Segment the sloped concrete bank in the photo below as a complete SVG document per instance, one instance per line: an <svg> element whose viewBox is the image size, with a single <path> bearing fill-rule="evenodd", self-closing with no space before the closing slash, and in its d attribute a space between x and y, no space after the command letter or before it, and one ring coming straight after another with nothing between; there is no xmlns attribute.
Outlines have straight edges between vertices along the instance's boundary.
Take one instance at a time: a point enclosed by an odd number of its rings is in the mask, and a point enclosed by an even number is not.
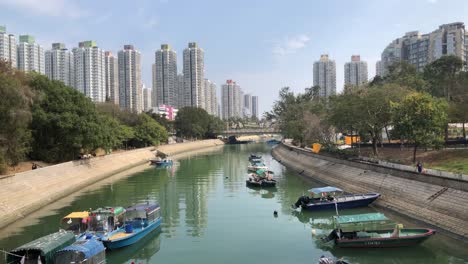
<svg viewBox="0 0 468 264"><path fill-rule="evenodd" d="M75 192L79 191L85 187L118 173L148 162L149 159L154 158L155 150L160 151L168 155L173 155L180 158L183 154L198 150L206 149L225 144L219 140L206 140L200 141L160 146L156 148L153 147L122 152L105 156L85 160L73 161L63 163L39 169L16 174L12 176L0 179L0 185L3 189L0 193L0 229L32 212L57 200Z"/></svg>
<svg viewBox="0 0 468 264"><path fill-rule="evenodd" d="M319 155L281 144L273 149L272 154L274 158L286 166L296 171L300 174L330 185L336 186L352 193L378 192L383 195L373 205L404 215L422 222L451 236L468 242L468 192L450 187L451 183L444 186L444 181L433 183L435 181L424 182L422 178L412 179L407 175L401 176L401 171L388 168L384 171L378 166L373 167L369 164L363 169L362 164Z"/></svg>

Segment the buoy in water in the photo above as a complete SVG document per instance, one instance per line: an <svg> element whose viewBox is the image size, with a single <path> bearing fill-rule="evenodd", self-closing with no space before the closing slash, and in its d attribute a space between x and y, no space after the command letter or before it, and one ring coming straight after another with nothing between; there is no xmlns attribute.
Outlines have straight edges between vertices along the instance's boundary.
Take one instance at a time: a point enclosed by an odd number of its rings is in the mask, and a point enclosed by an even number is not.
<svg viewBox="0 0 468 264"><path fill-rule="evenodd" d="M316 230L314 229L313 228L311 232L314 237L316 234Z"/></svg>
<svg viewBox="0 0 468 264"><path fill-rule="evenodd" d="M278 212L275 210L273 213L273 214L276 218L278 216Z"/></svg>

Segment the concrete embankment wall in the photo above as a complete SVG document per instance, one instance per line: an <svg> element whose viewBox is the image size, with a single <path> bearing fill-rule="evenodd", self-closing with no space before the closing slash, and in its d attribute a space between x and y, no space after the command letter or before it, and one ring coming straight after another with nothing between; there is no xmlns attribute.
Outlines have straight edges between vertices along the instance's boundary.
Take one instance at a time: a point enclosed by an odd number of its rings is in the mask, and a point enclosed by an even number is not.
<svg viewBox="0 0 468 264"><path fill-rule="evenodd" d="M0 228L4 227L9 224L42 207L59 199L115 174L145 163L155 155L155 149L169 155L179 155L193 151L213 147L224 143L219 140L206 140L200 141L160 146L156 148L153 147L122 152L105 156L82 160L67 162L39 169L16 174L11 176L0 179L0 185L2 189L0 193Z"/></svg>
<svg viewBox="0 0 468 264"><path fill-rule="evenodd" d="M443 185L447 180L434 183L434 179L428 177L428 183L421 178L413 179L408 175L403 175L401 170L383 169L379 166L368 164L363 168L363 164L324 156L311 153L281 144L273 149L272 153L275 158L286 166L296 171L303 176L312 178L326 184L336 186L352 193L377 192L383 194L374 204L378 206L423 222L437 230L443 231L452 236L463 240L468 241L468 192L450 187L453 182ZM392 175L394 173L398 176Z"/></svg>

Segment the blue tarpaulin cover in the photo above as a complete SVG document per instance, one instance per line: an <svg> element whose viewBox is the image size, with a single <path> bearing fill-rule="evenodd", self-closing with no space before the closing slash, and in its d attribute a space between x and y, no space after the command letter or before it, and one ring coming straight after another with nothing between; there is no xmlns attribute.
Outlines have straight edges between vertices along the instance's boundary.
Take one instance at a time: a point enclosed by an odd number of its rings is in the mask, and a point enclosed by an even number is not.
<svg viewBox="0 0 468 264"><path fill-rule="evenodd" d="M58 253L65 251L82 252L86 258L86 259L90 259L92 257L105 250L103 243L95 239L90 239L88 240L84 240L78 241L71 245L57 252Z"/></svg>
<svg viewBox="0 0 468 264"><path fill-rule="evenodd" d="M320 193L337 192L342 192L344 191L336 187L330 186L325 186L327 187L314 188L310 189L309 192L314 193Z"/></svg>

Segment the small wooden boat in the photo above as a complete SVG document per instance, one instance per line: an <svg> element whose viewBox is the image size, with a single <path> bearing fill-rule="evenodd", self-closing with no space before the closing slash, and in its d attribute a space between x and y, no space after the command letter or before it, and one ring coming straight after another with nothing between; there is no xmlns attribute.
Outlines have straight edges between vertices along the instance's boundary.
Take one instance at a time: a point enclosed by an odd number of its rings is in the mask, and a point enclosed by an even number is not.
<svg viewBox="0 0 468 264"><path fill-rule="evenodd" d="M272 179L271 180L265 179L259 179L257 180L250 178L246 180L246 185L252 187L275 187L276 185L276 180Z"/></svg>
<svg viewBox="0 0 468 264"><path fill-rule="evenodd" d="M309 210L324 210L347 209L367 206L371 203L375 201L381 195L378 193L354 194L344 194L343 190L330 186L319 188L313 188L309 190L310 196L301 196L293 206L295 208L301 207L302 209Z"/></svg>
<svg viewBox="0 0 468 264"><path fill-rule="evenodd" d="M156 165L156 167L163 167L172 166L173 164L173 160L169 159L163 159L161 160L150 160L150 162L152 165Z"/></svg>
<svg viewBox="0 0 468 264"><path fill-rule="evenodd" d="M59 264L82 263L87 263L92 264L105 263L105 248L102 242L95 238L86 239L80 240L58 251L54 255L54 264Z"/></svg>
<svg viewBox="0 0 468 264"><path fill-rule="evenodd" d="M254 172L261 169L262 170L268 170L268 168L265 164L261 163L257 163L253 165L249 165L247 168L249 172L250 171Z"/></svg>
<svg viewBox="0 0 468 264"><path fill-rule="evenodd" d="M101 239L106 247L110 249L114 249L128 246L135 243L147 235L161 224L160 207L158 203L152 203L148 202L148 203L137 204L126 209L126 218L124 226L105 235Z"/></svg>
<svg viewBox="0 0 468 264"><path fill-rule="evenodd" d="M53 257L56 252L70 245L76 241L74 233L62 230L37 239L17 248L11 250L7 256L6 263L53 263Z"/></svg>
<svg viewBox="0 0 468 264"><path fill-rule="evenodd" d="M88 228L87 232L95 234L99 237L101 237L110 232L123 226L124 221L126 212L125 208L121 207L105 207L99 208L91 211L90 216L88 222Z"/></svg>
<svg viewBox="0 0 468 264"><path fill-rule="evenodd" d="M271 139L265 142L269 145L276 145L282 142L280 141L275 139Z"/></svg>
<svg viewBox="0 0 468 264"><path fill-rule="evenodd" d="M364 214L344 216L334 216L335 228L328 237L322 239L325 241L334 241L336 247L343 248L370 248L393 247L402 247L415 245L423 242L431 236L435 234L435 230L427 228L403 228L403 224L396 224L393 229L386 227L392 222L381 213L371 213L369 214Z"/></svg>
<svg viewBox="0 0 468 264"><path fill-rule="evenodd" d="M257 160L261 160L262 158L262 156L254 154L250 154L249 159L249 161L256 159Z"/></svg>

